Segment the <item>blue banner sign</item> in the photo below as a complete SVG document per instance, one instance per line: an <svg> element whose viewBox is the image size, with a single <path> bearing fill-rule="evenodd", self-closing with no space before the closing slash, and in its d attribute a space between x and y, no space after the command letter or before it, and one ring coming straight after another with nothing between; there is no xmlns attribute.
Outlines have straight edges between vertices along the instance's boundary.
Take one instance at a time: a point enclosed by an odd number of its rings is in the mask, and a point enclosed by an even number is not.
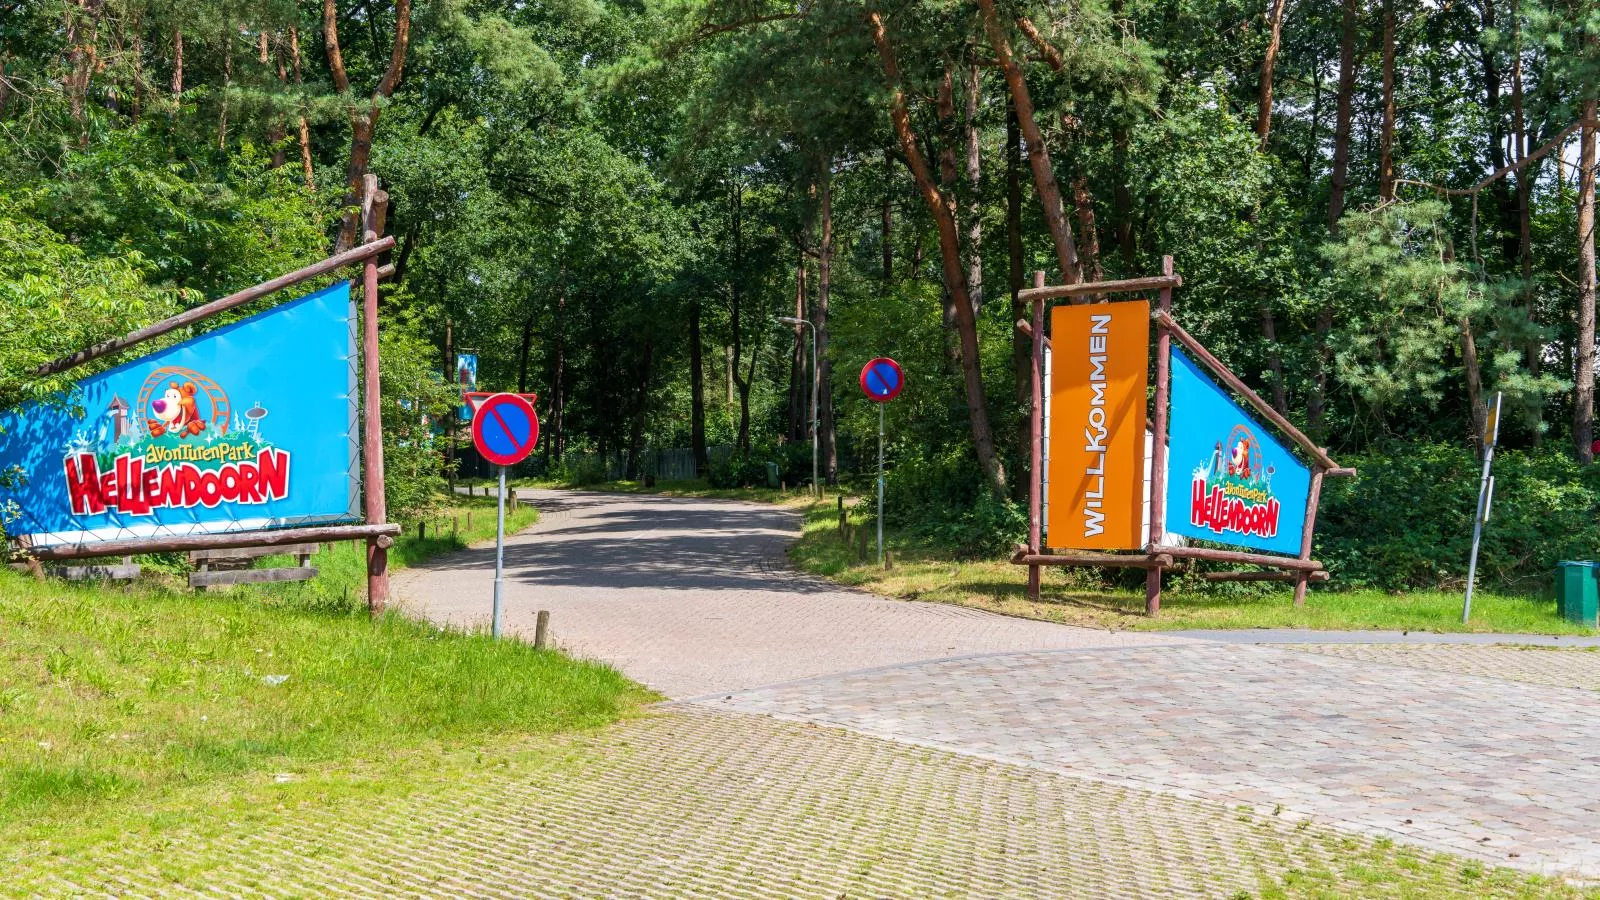
<svg viewBox="0 0 1600 900"><path fill-rule="evenodd" d="M474 353L457 353L455 380L459 387L459 393L463 394L477 391L478 371L478 355ZM473 420L474 411L471 406L463 403L458 410L458 418L460 422L469 423Z"/></svg>
<svg viewBox="0 0 1600 900"><path fill-rule="evenodd" d="M1186 536L1290 555L1299 555L1310 486L1310 470L1178 349L1171 350L1171 401L1166 530Z"/></svg>
<svg viewBox="0 0 1600 900"><path fill-rule="evenodd" d="M0 501L11 510L5 533L29 545L88 544L104 540L248 530L358 520L358 443L354 309L348 281L328 288L80 381L65 407L31 403L0 414L0 471L13 472L15 485L0 487Z"/></svg>

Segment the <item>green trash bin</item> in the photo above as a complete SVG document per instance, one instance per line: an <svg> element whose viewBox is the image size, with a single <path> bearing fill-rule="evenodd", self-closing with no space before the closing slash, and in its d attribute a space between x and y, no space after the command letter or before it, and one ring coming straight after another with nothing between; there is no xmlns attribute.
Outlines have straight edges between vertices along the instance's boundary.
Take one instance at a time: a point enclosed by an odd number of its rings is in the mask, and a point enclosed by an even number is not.
<svg viewBox="0 0 1600 900"><path fill-rule="evenodd" d="M765 463L767 484L768 488L778 488L780 485L780 470L777 462L769 462Z"/></svg>
<svg viewBox="0 0 1600 900"><path fill-rule="evenodd" d="M1600 563L1589 561L1559 561L1557 565L1555 582L1558 611L1566 620L1592 627L1596 627L1597 613L1600 609Z"/></svg>

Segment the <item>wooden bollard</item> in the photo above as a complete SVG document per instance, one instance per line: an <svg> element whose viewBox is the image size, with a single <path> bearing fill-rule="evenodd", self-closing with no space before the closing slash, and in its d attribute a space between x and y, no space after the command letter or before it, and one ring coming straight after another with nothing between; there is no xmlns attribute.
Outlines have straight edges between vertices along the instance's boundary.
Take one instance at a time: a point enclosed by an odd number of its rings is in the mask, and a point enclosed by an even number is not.
<svg viewBox="0 0 1600 900"><path fill-rule="evenodd" d="M892 551L886 549L884 556L884 566L885 570L893 570L893 560Z"/></svg>
<svg viewBox="0 0 1600 900"><path fill-rule="evenodd" d="M548 626L550 615L549 611L545 610L539 610L536 619L536 627L534 645L536 649L546 649L548 641Z"/></svg>
<svg viewBox="0 0 1600 900"><path fill-rule="evenodd" d="M469 531L472 529L472 512L469 508L466 513L466 526Z"/></svg>
<svg viewBox="0 0 1600 900"><path fill-rule="evenodd" d="M842 538L848 539L848 520L847 513L841 509L839 513L839 531Z"/></svg>
<svg viewBox="0 0 1600 900"><path fill-rule="evenodd" d="M451 536L453 540L457 538L459 527L459 517L453 515L451 521L452 526L451 531Z"/></svg>
<svg viewBox="0 0 1600 900"><path fill-rule="evenodd" d="M418 540L422 541L426 539L426 522L418 522Z"/></svg>

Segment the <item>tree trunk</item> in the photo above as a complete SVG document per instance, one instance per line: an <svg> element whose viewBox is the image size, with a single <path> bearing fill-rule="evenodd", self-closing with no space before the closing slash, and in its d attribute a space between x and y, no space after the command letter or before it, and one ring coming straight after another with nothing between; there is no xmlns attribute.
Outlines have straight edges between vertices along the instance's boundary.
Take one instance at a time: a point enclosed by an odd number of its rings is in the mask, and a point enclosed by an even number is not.
<svg viewBox="0 0 1600 900"><path fill-rule="evenodd" d="M822 474L828 484L837 485L838 456L831 384L831 363L829 359L829 327L828 322L831 288L831 267L834 250L832 206L832 157L830 153L824 157L819 179L820 240L818 250L818 287L814 321L817 339L817 363L819 384L820 446Z"/></svg>
<svg viewBox="0 0 1600 900"><path fill-rule="evenodd" d="M797 323L793 327L794 340L791 358L791 373L788 400L788 421L787 438L792 441L800 441L808 437L809 396L807 374L806 326ZM795 273L795 294L794 319L806 320L806 258L803 250L797 254Z"/></svg>
<svg viewBox="0 0 1600 900"><path fill-rule="evenodd" d="M952 198L958 229L960 212L958 177L955 146L956 133L952 69L946 65L936 99L936 105L940 130L940 187L943 193ZM946 330L945 343L947 357L953 368L959 351L959 339L952 340L956 319L953 294L946 288L943 297L943 323Z"/></svg>
<svg viewBox="0 0 1600 900"><path fill-rule="evenodd" d="M308 121L303 113L298 118L298 138L304 181L308 190L315 190L314 172L311 151ZM297 27L291 26L289 30L291 61L295 84L298 88L303 84L302 71L302 60Z"/></svg>
<svg viewBox="0 0 1600 900"><path fill-rule="evenodd" d="M1348 178L1350 141L1353 118L1353 102L1356 77L1356 50L1358 19L1357 0L1342 0L1343 9L1340 51L1340 65L1337 95L1337 115L1331 178L1328 217L1329 233L1337 237L1339 230L1339 221L1343 214Z"/></svg>
<svg viewBox="0 0 1600 900"><path fill-rule="evenodd" d="M1008 256L1008 284L1011 301L1010 320L1012 324L1029 319L1029 310L1019 295L1026 282L1025 261L1022 228L1021 148L1020 133L1014 106L1008 97L1007 109L1008 113L1005 152L1007 185L1006 225ZM1020 404L1031 397L1031 337L1012 327L1012 358L1016 398ZM1029 446L1031 416L1023 414L1023 447Z"/></svg>
<svg viewBox="0 0 1600 900"><path fill-rule="evenodd" d="M1381 58L1382 62L1382 112L1380 132L1379 193L1380 202L1389 202L1395 199L1395 175L1393 157L1396 115L1395 92L1395 47L1396 15L1394 7L1395 0L1382 0L1383 30Z"/></svg>
<svg viewBox="0 0 1600 900"><path fill-rule="evenodd" d="M1259 152L1266 152L1272 119L1275 65L1281 41L1282 24L1288 0L1271 0L1271 6L1267 16L1269 24L1269 43L1261 66L1258 98L1257 131Z"/></svg>
<svg viewBox="0 0 1600 900"><path fill-rule="evenodd" d="M226 143L228 120L228 93L230 89L233 63L233 42L232 25L224 23L222 36L224 67L224 77L220 100L218 123L218 149L226 149Z"/></svg>
<svg viewBox="0 0 1600 900"><path fill-rule="evenodd" d="M1470 423L1474 443L1482 447L1485 437L1487 411L1483 396L1481 366L1469 316L1461 316L1459 324L1463 365L1469 405Z"/></svg>
<svg viewBox="0 0 1600 900"><path fill-rule="evenodd" d="M173 32L173 67L170 85L172 97L174 104L174 115L176 115L184 88L184 45L182 31L175 28Z"/></svg>
<svg viewBox="0 0 1600 900"><path fill-rule="evenodd" d="M565 397L565 366L566 362L565 345L565 320L566 298L565 265L561 269L561 282L558 288L555 324L554 369L551 388L552 427L554 440L553 455L556 462L560 462L564 452L566 431L564 427Z"/></svg>
<svg viewBox="0 0 1600 900"><path fill-rule="evenodd" d="M976 325L960 259L960 242L955 220L954 199L942 193L935 184L912 129L907 101L894 51L880 13L872 10L866 16L886 79L891 91L891 120L907 163L935 221L938 231L945 284L956 299L957 321L962 350L962 371L975 454L993 495L999 500L1006 497L1006 479L1003 466L995 450L982 379Z"/></svg>
<svg viewBox="0 0 1600 900"><path fill-rule="evenodd" d="M1270 32L1269 43L1261 66L1257 118L1258 153L1266 153L1271 129L1275 63L1281 40L1282 22L1288 0L1272 0L1267 15ZM1277 345L1275 314L1269 298L1263 297L1259 304L1260 328L1267 356L1268 368L1271 374L1272 406L1281 414L1288 414L1286 388L1281 354ZM1254 226L1259 221L1259 205L1251 211L1250 220ZM1258 242L1258 252L1264 252L1264 247Z"/></svg>
<svg viewBox="0 0 1600 900"><path fill-rule="evenodd" d="M1353 117L1353 99L1356 76L1356 59L1355 55L1358 21L1357 0L1343 0L1336 126L1327 223L1330 234L1336 238L1339 233L1339 221L1343 214L1348 178L1350 139ZM1315 327L1316 341L1312 370L1312 390L1307 406L1308 427L1313 438L1321 438L1323 431L1326 406L1328 371L1331 362L1328 344L1333 322L1331 305L1324 304L1317 314Z"/></svg>
<svg viewBox="0 0 1600 900"><path fill-rule="evenodd" d="M648 408L649 388L652 370L653 343L648 340L644 343L641 376L637 387L625 467L625 475L631 480L640 476L639 461L643 448L643 437Z"/></svg>
<svg viewBox="0 0 1600 900"><path fill-rule="evenodd" d="M534 318L530 315L524 321L518 355L518 393L525 393L528 389L528 369L531 352L534 324Z"/></svg>
<svg viewBox="0 0 1600 900"><path fill-rule="evenodd" d="M1081 264L1086 279L1094 283L1103 279L1103 272L1100 260L1100 252L1093 200L1086 175L1080 172L1073 180L1074 201L1077 215L1084 242Z"/></svg>
<svg viewBox="0 0 1600 900"><path fill-rule="evenodd" d="M1082 273L1071 225L1064 213L1060 192L1046 145L1038 127L1030 94L1020 67L1013 56L1009 42L997 17L993 0L978 0L987 34L1004 73L1026 144L1037 192L1043 206L1046 222L1055 247L1062 276L1066 283L1073 284L1082 281Z"/></svg>
<svg viewBox="0 0 1600 900"><path fill-rule="evenodd" d="M330 75L335 89L345 99L352 130L352 144L346 172L346 206L351 209L345 214L335 246L336 253L350 248L360 241L356 207L360 201L363 180L369 166L372 143L383 102L391 97L400 80L409 43L411 18L411 0L395 0L395 33L388 64L364 109L352 98L350 83L344 66L337 27L336 0L323 0L323 28Z"/></svg>
<svg viewBox="0 0 1600 900"><path fill-rule="evenodd" d="M691 443L697 477L704 477L710 469L706 443L705 422L704 369L700 301L696 299L690 303L689 336L691 404Z"/></svg>
<svg viewBox="0 0 1600 900"><path fill-rule="evenodd" d="M964 136L965 140L965 172L968 192L967 229L968 285L975 310L981 310L983 302L983 290L982 231L981 150L977 120L980 95L980 67L975 64L969 67L969 80L965 108Z"/></svg>
<svg viewBox="0 0 1600 900"><path fill-rule="evenodd" d="M267 130L267 145L272 148L270 167L276 169L286 164L287 156L284 140L286 133L286 126L283 114L274 112ZM281 44L271 56L277 78L281 86L288 86L288 70L285 64ZM263 30L260 35L261 62L268 62L268 47L266 34Z"/></svg>
<svg viewBox="0 0 1600 900"><path fill-rule="evenodd" d="M1579 301L1577 319L1577 334L1573 437L1578 460L1585 465L1593 462L1595 369L1596 289L1595 206L1596 123L1597 101L1585 100L1582 108L1583 122L1580 135L1580 175L1578 197L1578 267Z"/></svg>
<svg viewBox="0 0 1600 900"><path fill-rule="evenodd" d="M1138 268L1138 257L1135 239L1133 200L1127 181L1131 143L1131 134L1126 126L1118 125L1113 127L1113 212L1115 221L1118 250L1122 260L1124 271L1130 274L1136 273Z"/></svg>
<svg viewBox="0 0 1600 900"><path fill-rule="evenodd" d="M732 212L731 227L733 266L729 284L731 301L730 317L732 344L727 357L727 370L729 385L729 402L733 401L733 391L737 388L738 404L736 447L742 453L750 452L750 423L749 402L750 384L741 379L738 372L744 349L743 292L742 279L745 273L743 234L742 184L735 179L731 187Z"/></svg>
<svg viewBox="0 0 1600 900"><path fill-rule="evenodd" d="M882 277L886 284L892 285L894 281L892 232L893 224L893 206L894 186L893 163L891 150L886 147L884 154L885 182L881 213L881 233Z"/></svg>

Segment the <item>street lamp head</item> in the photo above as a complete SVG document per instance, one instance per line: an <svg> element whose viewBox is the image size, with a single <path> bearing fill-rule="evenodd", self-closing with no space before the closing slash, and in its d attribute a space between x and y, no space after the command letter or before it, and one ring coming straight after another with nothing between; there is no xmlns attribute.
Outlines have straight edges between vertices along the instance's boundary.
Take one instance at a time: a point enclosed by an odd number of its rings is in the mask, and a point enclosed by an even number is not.
<svg viewBox="0 0 1600 900"><path fill-rule="evenodd" d="M789 325L794 325L809 324L803 319L797 317L781 316L776 318L779 323Z"/></svg>

